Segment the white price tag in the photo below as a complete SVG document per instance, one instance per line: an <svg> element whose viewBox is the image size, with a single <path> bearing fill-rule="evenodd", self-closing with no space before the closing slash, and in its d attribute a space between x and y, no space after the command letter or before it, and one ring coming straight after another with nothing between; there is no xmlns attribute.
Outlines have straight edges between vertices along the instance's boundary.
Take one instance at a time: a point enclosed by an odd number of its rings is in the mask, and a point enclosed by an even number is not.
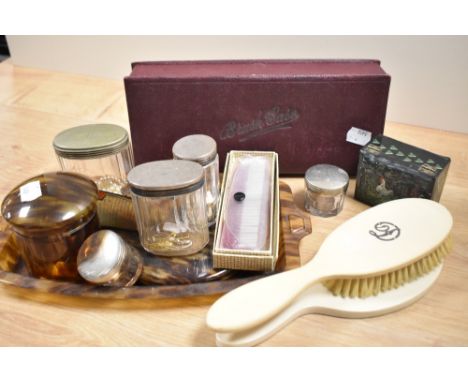
<svg viewBox="0 0 468 382"><path fill-rule="evenodd" d="M361 129L354 127L352 127L347 133L346 137L346 141L352 143L362 146L366 145L370 140L371 140L372 136L371 132Z"/></svg>

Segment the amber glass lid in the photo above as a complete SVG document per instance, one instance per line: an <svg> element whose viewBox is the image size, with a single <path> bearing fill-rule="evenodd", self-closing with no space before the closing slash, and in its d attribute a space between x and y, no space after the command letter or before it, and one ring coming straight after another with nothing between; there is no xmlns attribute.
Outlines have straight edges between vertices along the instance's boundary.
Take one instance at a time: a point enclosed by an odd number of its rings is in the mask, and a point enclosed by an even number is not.
<svg viewBox="0 0 468 382"><path fill-rule="evenodd" d="M53 172L36 176L25 181L17 186L4 198L1 208L2 215L15 229L26 234L40 233L59 230L59 231L72 229L87 221L96 213L97 187L93 181L78 174L62 172Z"/></svg>

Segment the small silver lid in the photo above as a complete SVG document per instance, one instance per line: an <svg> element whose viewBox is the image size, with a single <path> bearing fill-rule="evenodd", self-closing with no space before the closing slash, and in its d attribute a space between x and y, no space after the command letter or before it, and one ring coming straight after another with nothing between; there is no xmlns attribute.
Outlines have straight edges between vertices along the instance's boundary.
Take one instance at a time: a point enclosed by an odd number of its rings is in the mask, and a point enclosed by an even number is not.
<svg viewBox="0 0 468 382"><path fill-rule="evenodd" d="M202 187L204 183L204 171L202 166L195 162L183 160L162 160L160 161L155 161L142 164L135 167L128 173L127 179L132 191L136 194L146 196L165 196L183 194Z"/></svg>
<svg viewBox="0 0 468 382"><path fill-rule="evenodd" d="M186 136L176 141L172 148L173 155L175 159L188 160L197 162L203 165L210 163L217 156L217 145L215 140L209 136L201 134L195 134L193 135Z"/></svg>
<svg viewBox="0 0 468 382"><path fill-rule="evenodd" d="M342 192L346 192L349 182L349 177L346 171L336 166L327 164L319 164L311 167L306 171L305 178L306 187L311 191L320 192L331 195L336 195Z"/></svg>
<svg viewBox="0 0 468 382"><path fill-rule="evenodd" d="M77 255L77 266L79 274L86 280L93 283L100 284L109 282L119 273L125 256L126 244L120 236L111 230L101 230L89 236L83 243Z"/></svg>
<svg viewBox="0 0 468 382"><path fill-rule="evenodd" d="M73 127L65 130L56 135L53 142L53 146L57 154L62 157L74 159L88 158L105 156L114 154L119 152L127 146L129 142L128 132L123 127L112 124L89 124Z"/></svg>

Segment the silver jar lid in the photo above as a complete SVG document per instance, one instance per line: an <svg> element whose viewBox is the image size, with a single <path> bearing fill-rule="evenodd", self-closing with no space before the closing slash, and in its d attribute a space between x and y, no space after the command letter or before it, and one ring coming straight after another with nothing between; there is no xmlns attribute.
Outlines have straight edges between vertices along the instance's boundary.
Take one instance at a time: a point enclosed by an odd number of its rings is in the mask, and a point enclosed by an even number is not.
<svg viewBox="0 0 468 382"><path fill-rule="evenodd" d="M79 274L86 280L90 282L100 284L109 282L119 274L125 255L126 245L122 238L117 234L110 230L101 230L89 236L83 243L77 255L77 266Z"/></svg>
<svg viewBox="0 0 468 382"><path fill-rule="evenodd" d="M172 151L175 159L188 160L197 162L204 166L214 160L217 154L217 145L215 140L209 136L201 134L195 134L193 135L186 136L180 139L173 145Z"/></svg>
<svg viewBox="0 0 468 382"><path fill-rule="evenodd" d="M185 160L163 160L159 161L155 161L142 164L135 167L128 173L127 179L131 189L135 194L143 196L170 196L182 194L193 191L203 186L204 182L204 171L202 166L198 163Z"/></svg>
<svg viewBox="0 0 468 382"><path fill-rule="evenodd" d="M129 142L128 132L123 127L112 124L89 124L73 127L65 130L56 135L53 142L53 146L57 154L62 157L73 159L79 159L105 156L114 154L119 152L127 146Z"/></svg>
<svg viewBox="0 0 468 382"><path fill-rule="evenodd" d="M328 164L319 164L311 167L306 171L305 178L306 187L310 190L331 195L336 195L342 192L346 192L349 182L349 177L346 171L336 166Z"/></svg>

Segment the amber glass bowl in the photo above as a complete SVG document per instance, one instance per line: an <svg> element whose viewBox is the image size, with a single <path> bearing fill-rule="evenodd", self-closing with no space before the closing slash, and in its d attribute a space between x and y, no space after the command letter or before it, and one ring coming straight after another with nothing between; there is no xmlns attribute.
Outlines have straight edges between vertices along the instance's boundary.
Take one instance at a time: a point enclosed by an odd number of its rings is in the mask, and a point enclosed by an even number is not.
<svg viewBox="0 0 468 382"><path fill-rule="evenodd" d="M1 207L1 211L4 218L12 227L15 233L17 246L31 275L38 277L66 280L80 280L77 270L76 257L80 246L87 237L99 229L99 224L96 209L98 191L94 181L78 174L63 172L53 172L36 176L23 182L10 191L4 199Z"/></svg>

